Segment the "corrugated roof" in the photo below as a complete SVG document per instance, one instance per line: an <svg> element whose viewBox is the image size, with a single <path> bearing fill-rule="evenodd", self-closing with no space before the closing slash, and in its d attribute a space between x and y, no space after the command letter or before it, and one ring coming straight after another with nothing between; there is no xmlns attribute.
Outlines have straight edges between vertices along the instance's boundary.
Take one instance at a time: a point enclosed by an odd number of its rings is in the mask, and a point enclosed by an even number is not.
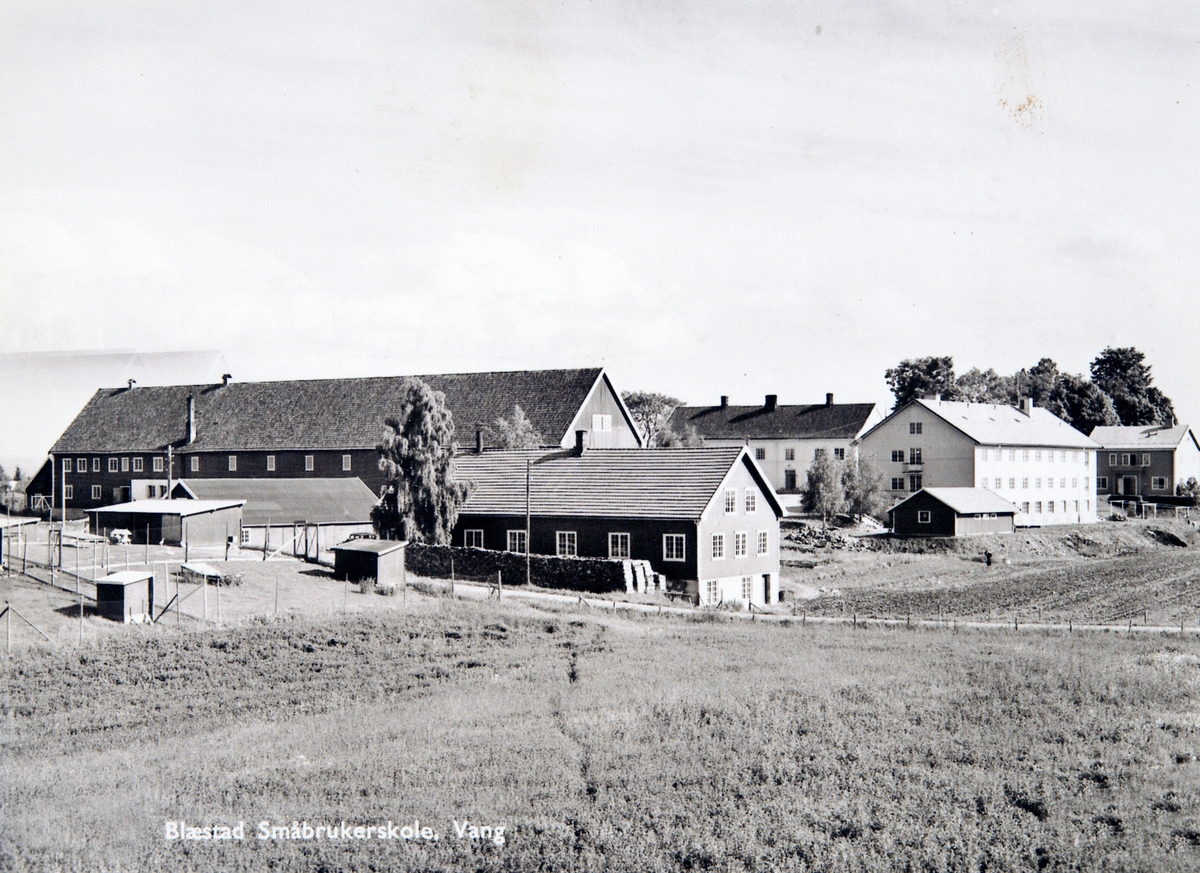
<svg viewBox="0 0 1200 873"><path fill-rule="evenodd" d="M1090 438L1105 449L1148 449L1153 448L1174 449L1188 437L1191 428L1187 425L1179 425L1174 427L1142 426L1098 426L1091 431Z"/></svg>
<svg viewBox="0 0 1200 873"><path fill-rule="evenodd" d="M384 434L384 419L400 408L403 377L360 378L104 389L97 391L52 448L52 452L106 452L165 451L166 445L182 446L187 434L187 397L196 397L196 440L186 448L199 451L374 448ZM427 375L417 377L444 394L454 420L459 443L470 444L478 427L491 427L499 417L508 417L518 402L548 445L559 445L603 369L586 369Z"/></svg>
<svg viewBox="0 0 1200 873"><path fill-rule="evenodd" d="M226 499L244 499L243 525L265 525L269 520L276 525L300 521L311 523L367 522L378 497L357 477L342 478L290 479L281 478L269 479L234 478L218 479L180 479L177 486L201 500Z"/></svg>
<svg viewBox="0 0 1200 873"><path fill-rule="evenodd" d="M243 504L244 500L228 500L148 499L85 510L90 513L154 514L159 515L176 515L186 517L224 509L237 507Z"/></svg>
<svg viewBox="0 0 1200 873"><path fill-rule="evenodd" d="M592 449L579 456L568 450L555 452L501 451L459 455L455 462L457 479L472 482L472 491L461 512L470 513L523 516L526 511L526 461L530 460L530 511L537 516L585 516L600 517L698 519L733 465L743 458L756 473L770 506L782 515L783 511L743 446L657 449Z"/></svg>
<svg viewBox="0 0 1200 873"><path fill-rule="evenodd" d="M918 399L910 402L925 408L982 445L1023 446L1044 446L1089 449L1100 448L1091 439L1045 409L1034 407L1029 416L1012 406L948 401ZM867 433L874 432L882 423Z"/></svg>
<svg viewBox="0 0 1200 873"><path fill-rule="evenodd" d="M973 487L930 487L925 488L893 507L892 511L922 493L928 494L940 502L959 513L965 515L988 513L999 514L1016 513L1020 511L1018 507L988 489Z"/></svg>
<svg viewBox="0 0 1200 873"><path fill-rule="evenodd" d="M784 405L769 409L764 406L749 406L677 407L668 425L679 434L689 425L695 428L701 437L711 439L854 439L871 417L876 405L872 403L852 404Z"/></svg>

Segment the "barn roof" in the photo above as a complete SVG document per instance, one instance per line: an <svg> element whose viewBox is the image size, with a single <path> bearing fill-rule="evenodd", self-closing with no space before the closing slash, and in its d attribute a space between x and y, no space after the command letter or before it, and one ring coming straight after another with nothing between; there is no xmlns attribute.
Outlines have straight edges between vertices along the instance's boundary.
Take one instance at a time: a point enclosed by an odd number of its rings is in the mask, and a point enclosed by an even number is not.
<svg viewBox="0 0 1200 873"><path fill-rule="evenodd" d="M1196 438L1188 425L1180 425L1173 427L1163 427L1158 425L1142 426L1098 426L1091 431L1090 438L1104 448L1109 449L1175 449L1189 436L1194 443Z"/></svg>
<svg viewBox="0 0 1200 873"><path fill-rule="evenodd" d="M507 515L523 516L526 511L526 461L530 461L530 512L535 515L640 518L698 519L735 463L744 463L758 482L768 506L781 517L784 513L761 471L743 447L719 447L644 449L590 449L580 456L573 452L499 451L459 455L455 461L455 476L472 484L470 495L460 511L464 514Z"/></svg>
<svg viewBox="0 0 1200 873"><path fill-rule="evenodd" d="M96 392L51 449L52 453L164 451L168 445L184 446L187 434L187 398L196 398L196 440L185 447L193 451L375 448L384 434L384 418L399 410L405 376L357 378L103 389ZM476 429L492 427L497 419L509 416L518 402L533 426L550 445L560 445L594 387L604 376L602 368L583 369L497 372L418 376L435 390L443 393L461 443L470 442Z"/></svg>
<svg viewBox="0 0 1200 873"><path fill-rule="evenodd" d="M1045 409L1033 407L1029 416L1015 407L1004 405L921 399L915 399L901 409L914 404L924 408L981 445L1024 446L1045 446L1086 449L1095 449L1099 446L1088 437ZM883 423L872 428L864 437L878 429Z"/></svg>
<svg viewBox="0 0 1200 873"><path fill-rule="evenodd" d="M1020 511L1018 507L988 489L973 487L927 487L892 507L891 512L922 494L926 494L962 515L983 514L1015 514Z"/></svg>
<svg viewBox="0 0 1200 873"><path fill-rule="evenodd" d="M338 478L290 479L285 478L265 479L241 478L179 480L172 495L177 497L187 495L200 500L244 499L243 525L288 524L296 520L311 523L367 522L378 497L357 477Z"/></svg>
<svg viewBox="0 0 1200 873"><path fill-rule="evenodd" d="M772 408L765 406L746 406L676 407L668 426L678 434L689 426L694 427L703 439L853 439L861 432L873 415L876 405L872 403L848 404L777 405Z"/></svg>

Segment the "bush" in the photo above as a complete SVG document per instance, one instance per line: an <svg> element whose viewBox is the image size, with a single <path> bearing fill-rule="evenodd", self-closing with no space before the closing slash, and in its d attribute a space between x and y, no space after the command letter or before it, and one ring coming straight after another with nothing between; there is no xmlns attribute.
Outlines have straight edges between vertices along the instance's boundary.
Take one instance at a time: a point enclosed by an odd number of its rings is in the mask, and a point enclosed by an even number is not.
<svg viewBox="0 0 1200 873"><path fill-rule="evenodd" d="M376 585L376 581L374 577L366 577L359 581L358 586L360 593L365 594L372 593L375 589Z"/></svg>

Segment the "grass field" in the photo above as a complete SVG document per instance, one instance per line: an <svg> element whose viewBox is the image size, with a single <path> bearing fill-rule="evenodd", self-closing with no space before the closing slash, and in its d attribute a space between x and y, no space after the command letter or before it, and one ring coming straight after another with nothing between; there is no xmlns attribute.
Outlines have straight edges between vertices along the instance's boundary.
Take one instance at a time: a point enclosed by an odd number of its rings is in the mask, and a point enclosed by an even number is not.
<svg viewBox="0 0 1200 873"><path fill-rule="evenodd" d="M471 604L430 598L419 614L388 612L252 623L229 629L114 638L80 649L26 650L6 661L0 867L17 870L464 869L497 870L1195 870L1199 865L1200 646L1193 640L821 628L675 619L582 618L521 605ZM435 828L440 840L257 840L258 825L372 825L389 821ZM199 826L247 823L243 841L167 841L164 822L181 820ZM493 828L490 839L472 839L465 821Z"/></svg>

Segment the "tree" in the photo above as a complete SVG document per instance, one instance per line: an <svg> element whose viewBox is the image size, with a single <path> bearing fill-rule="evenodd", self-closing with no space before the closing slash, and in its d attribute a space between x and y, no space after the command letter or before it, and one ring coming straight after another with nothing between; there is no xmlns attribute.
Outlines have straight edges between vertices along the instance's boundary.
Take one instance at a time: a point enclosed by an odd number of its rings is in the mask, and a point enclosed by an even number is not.
<svg viewBox="0 0 1200 873"><path fill-rule="evenodd" d="M1176 488L1176 495L1180 497L1191 497L1194 504L1200 497L1200 481L1195 477L1190 477L1184 482L1177 483Z"/></svg>
<svg viewBox="0 0 1200 873"><path fill-rule="evenodd" d="M1104 425L1115 425L1120 423L1110 398L1093 383L1081 376L1062 374L1051 391L1045 406L1048 410L1084 434L1090 434L1093 428Z"/></svg>
<svg viewBox="0 0 1200 873"><path fill-rule="evenodd" d="M884 509L887 503L884 487L884 474L869 458L861 458L855 463L846 463L843 479L847 508L849 513L859 518L876 515Z"/></svg>
<svg viewBox="0 0 1200 873"><path fill-rule="evenodd" d="M1172 402L1158 389L1152 386L1151 366L1144 363L1145 355L1133 347L1117 348L1107 347L1091 364L1092 382L1110 397L1120 423L1128 426L1152 424L1173 425L1176 420Z"/></svg>
<svg viewBox="0 0 1200 873"><path fill-rule="evenodd" d="M467 497L468 488L454 479L452 461L455 450L453 418L445 406L444 394L434 391L422 380L409 378L403 381L401 406L396 415L385 419L386 428L383 440L377 447L380 456L379 467L386 477L380 499L370 516L380 537L447 545L461 505Z"/></svg>
<svg viewBox="0 0 1200 873"><path fill-rule="evenodd" d="M802 496L804 509L821 514L824 527L830 516L835 516L844 512L847 506L844 463L832 457L828 451L819 450L808 470L806 486Z"/></svg>
<svg viewBox="0 0 1200 873"><path fill-rule="evenodd" d="M886 380L896 399L893 409L897 409L914 399L933 394L944 400L952 400L957 398L952 357L946 356L902 360L897 367L888 369L885 374Z"/></svg>
<svg viewBox="0 0 1200 873"><path fill-rule="evenodd" d="M519 404L515 404L510 418L498 418L495 424L500 446L507 449L517 449L538 448L544 444L542 436L539 432L535 430Z"/></svg>
<svg viewBox="0 0 1200 873"><path fill-rule="evenodd" d="M638 430L647 446L660 444L657 440L659 433L667 424L675 408L682 405L682 401L663 394L640 391L622 392L622 398Z"/></svg>
<svg viewBox="0 0 1200 873"><path fill-rule="evenodd" d="M695 426L689 423L684 426L679 433L672 429L669 424L664 424L655 437L655 444L660 447L699 447L704 445L704 441Z"/></svg>
<svg viewBox="0 0 1200 873"><path fill-rule="evenodd" d="M19 483L23 480L23 474L20 467L18 466L14 468L13 481Z"/></svg>
<svg viewBox="0 0 1200 873"><path fill-rule="evenodd" d="M995 404L1011 404L1015 395L1015 377L1000 376L994 369L990 368L986 371L982 371L977 368L973 368L955 379L956 399L973 402Z"/></svg>

